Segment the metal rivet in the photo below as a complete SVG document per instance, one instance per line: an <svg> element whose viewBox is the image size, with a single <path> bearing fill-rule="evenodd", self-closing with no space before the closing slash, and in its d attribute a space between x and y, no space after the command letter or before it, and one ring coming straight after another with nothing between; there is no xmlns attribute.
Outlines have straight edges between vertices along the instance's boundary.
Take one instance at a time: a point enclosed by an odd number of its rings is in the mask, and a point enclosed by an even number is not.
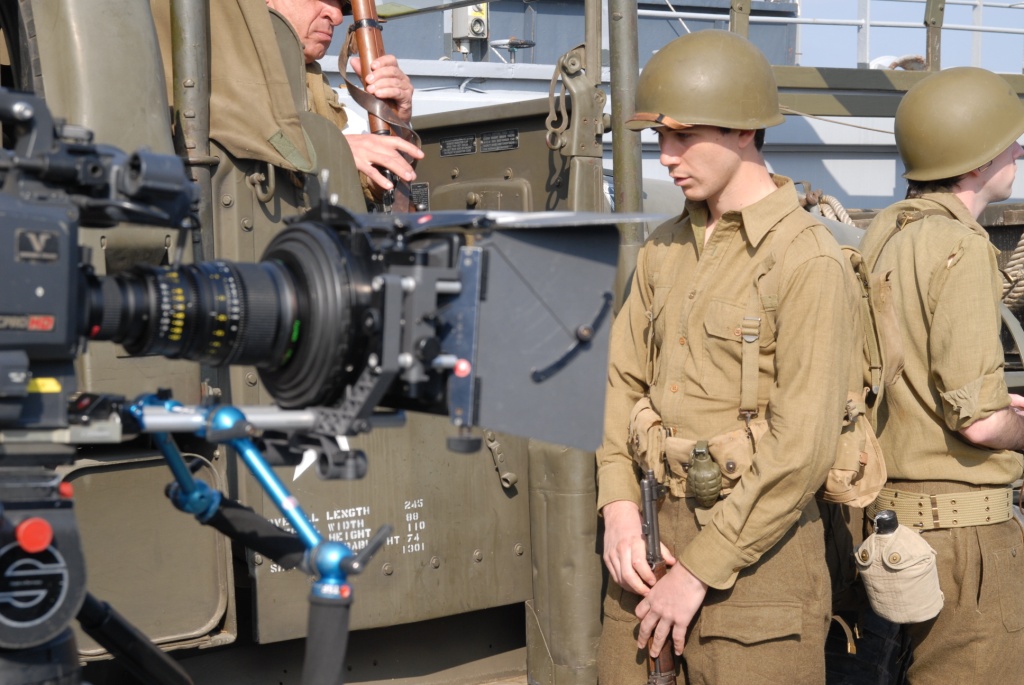
<svg viewBox="0 0 1024 685"><path fill-rule="evenodd" d="M474 561L480 563L483 559L483 555L481 551L482 550L477 549L473 551L473 557Z"/></svg>
<svg viewBox="0 0 1024 685"><path fill-rule="evenodd" d="M382 573L387 576L391 576L394 572L394 568L390 562L388 562L383 564L382 569Z"/></svg>
<svg viewBox="0 0 1024 685"><path fill-rule="evenodd" d="M255 373L249 372L245 376L245 382L248 386L253 387L257 385L257 378Z"/></svg>
<svg viewBox="0 0 1024 685"><path fill-rule="evenodd" d="M221 199L221 202L224 207L229 207L233 205L233 197L230 195L224 194Z"/></svg>
<svg viewBox="0 0 1024 685"><path fill-rule="evenodd" d="M253 222L251 218L246 217L241 220L241 226L244 231L251 231L253 228Z"/></svg>
<svg viewBox="0 0 1024 685"><path fill-rule="evenodd" d="M431 556L430 562L431 566L436 569L439 568L440 564L440 560L437 556L433 556L432 558Z"/></svg>
<svg viewBox="0 0 1024 685"><path fill-rule="evenodd" d="M264 560L263 559L262 555L258 554L254 554L253 560L255 565L262 565Z"/></svg>
<svg viewBox="0 0 1024 685"><path fill-rule="evenodd" d="M514 547L514 553L518 556L522 556L525 552L524 546L520 543L516 543Z"/></svg>

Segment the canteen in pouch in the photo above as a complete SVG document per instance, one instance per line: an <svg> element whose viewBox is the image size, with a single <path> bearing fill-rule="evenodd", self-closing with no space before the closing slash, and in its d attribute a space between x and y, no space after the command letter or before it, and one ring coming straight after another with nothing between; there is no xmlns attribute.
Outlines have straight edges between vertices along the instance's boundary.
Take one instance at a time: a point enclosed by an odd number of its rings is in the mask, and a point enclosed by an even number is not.
<svg viewBox="0 0 1024 685"><path fill-rule="evenodd" d="M867 537L855 552L855 560L873 610L880 616L895 623L918 623L934 618L942 608L944 597L940 588L936 560L936 553L919 532L898 523L895 512L883 509L875 518L875 533Z"/></svg>

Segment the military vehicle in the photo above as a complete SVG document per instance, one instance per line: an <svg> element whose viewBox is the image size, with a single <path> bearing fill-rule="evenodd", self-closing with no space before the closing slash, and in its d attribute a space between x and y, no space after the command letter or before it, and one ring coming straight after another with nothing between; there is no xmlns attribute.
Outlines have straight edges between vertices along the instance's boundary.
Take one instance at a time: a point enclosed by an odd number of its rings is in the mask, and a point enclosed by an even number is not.
<svg viewBox="0 0 1024 685"><path fill-rule="evenodd" d="M541 684L594 683L602 581L592 455L588 450L486 427L479 433L484 449L472 454L447 449L466 436L444 416L408 412L403 429L378 429L348 442L369 456L364 480L319 480L309 467L276 467L322 533L358 548L384 523L397 529L356 581L346 677L347 682L467 683L514 677ZM287 219L322 202L321 170L343 206L365 206L343 137L326 120L306 112L302 56L295 32L259 0L178 0L126 3L115 0L1 0L0 17L7 52L0 85L41 95L55 116L93 131L97 142L183 157L201 192L199 237L188 249L189 258L257 262ZM62 475L72 485L90 592L112 605L187 671L194 683L300 683L310 580L226 539L178 512L162 494L171 477L160 452L143 440L120 446L84 446ZM577 43L559 54L550 98L415 118L426 153L413 194L423 211L477 210L631 212L658 207L656 184L641 181L641 139L620 126L628 116L639 60L635 0L586 1ZM249 366L219 367L155 357L129 357L114 343L92 343L77 364L81 390L130 396L164 387L189 405L211 398L244 406L268 405L273 400L261 376ZM917 72L797 67L789 56L775 69L784 104L793 112L830 117L892 115L901 94L922 76ZM80 232L99 275L119 273L137 264L167 265L178 242L177 231L123 225ZM287 528L275 504L229 449L189 442L198 477ZM722 26L757 38L758 17L793 20L798 14L795 2L706 1L675 4L692 29ZM137 682L89 635L77 633L84 678L95 683ZM990 208L983 221L1000 247L1013 248L1021 236L1024 206ZM938 68L944 2L928 0L923 9L929 68ZM616 296L621 294L645 225L622 224ZM471 29L482 10L473 6L447 31L458 51L486 52ZM439 15L412 14L407 4L379 12L400 21L442 21ZM1007 352L1015 386L1024 385L1017 349L1008 337ZM508 12L533 23L543 2L523 3ZM539 410L555 417L579 396L546 402ZM613 184L606 179L604 138L612 137ZM522 56L530 40L510 38L500 49ZM848 211L850 222L864 224L873 206ZM401 42L384 35L388 49L402 58ZM1018 92L1024 92L1024 76L1007 76ZM600 49L606 15L609 55ZM610 85L600 83L603 64L610 66ZM772 24L771 32L792 31L784 24Z"/></svg>

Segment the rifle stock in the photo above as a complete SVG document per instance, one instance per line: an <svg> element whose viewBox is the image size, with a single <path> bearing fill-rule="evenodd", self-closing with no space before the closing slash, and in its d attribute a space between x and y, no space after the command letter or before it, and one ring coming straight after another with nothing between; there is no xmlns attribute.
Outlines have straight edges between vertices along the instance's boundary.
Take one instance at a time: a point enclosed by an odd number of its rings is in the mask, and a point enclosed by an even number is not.
<svg viewBox="0 0 1024 685"><path fill-rule="evenodd" d="M361 78L365 87L367 77L370 75L373 61L385 54L384 49L381 24L377 13L375 0L351 0L351 7L354 24L351 29L361 65ZM408 183L400 180L391 171L383 170L384 175L394 185L394 190L385 192L382 202L386 211L405 212L410 211L410 188ZM368 113L369 128L374 135L397 135L389 124L372 113Z"/></svg>
<svg viewBox="0 0 1024 685"><path fill-rule="evenodd" d="M660 551L661 546L659 525L657 515L657 502L663 494L664 488L655 478L653 471L647 470L641 481L642 503L642 531L645 537L646 547L646 560L658 581L667 574L667 565ZM650 657L651 638L648 642L648 685L676 685L676 664L671 642L667 640L658 657Z"/></svg>

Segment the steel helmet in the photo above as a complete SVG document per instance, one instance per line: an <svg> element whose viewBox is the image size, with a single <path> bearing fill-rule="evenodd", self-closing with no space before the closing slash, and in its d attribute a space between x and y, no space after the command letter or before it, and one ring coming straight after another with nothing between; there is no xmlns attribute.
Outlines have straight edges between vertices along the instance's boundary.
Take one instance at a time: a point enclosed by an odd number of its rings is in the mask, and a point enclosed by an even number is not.
<svg viewBox="0 0 1024 685"><path fill-rule="evenodd" d="M684 128L694 125L709 125L742 130L757 130L781 124L784 119L779 109L777 88L771 66L763 54L749 41L735 33L719 30L702 30L675 39L660 50L650 59L639 77L635 105L636 114L624 125L633 130L662 126Z"/></svg>
<svg viewBox="0 0 1024 685"><path fill-rule="evenodd" d="M895 137L900 156L906 168L904 178L917 181L929 181L957 177L990 162L1006 149L1024 133L1024 104L1006 80L990 71L975 67L957 67L930 75L910 88L899 104L895 117Z"/></svg>

